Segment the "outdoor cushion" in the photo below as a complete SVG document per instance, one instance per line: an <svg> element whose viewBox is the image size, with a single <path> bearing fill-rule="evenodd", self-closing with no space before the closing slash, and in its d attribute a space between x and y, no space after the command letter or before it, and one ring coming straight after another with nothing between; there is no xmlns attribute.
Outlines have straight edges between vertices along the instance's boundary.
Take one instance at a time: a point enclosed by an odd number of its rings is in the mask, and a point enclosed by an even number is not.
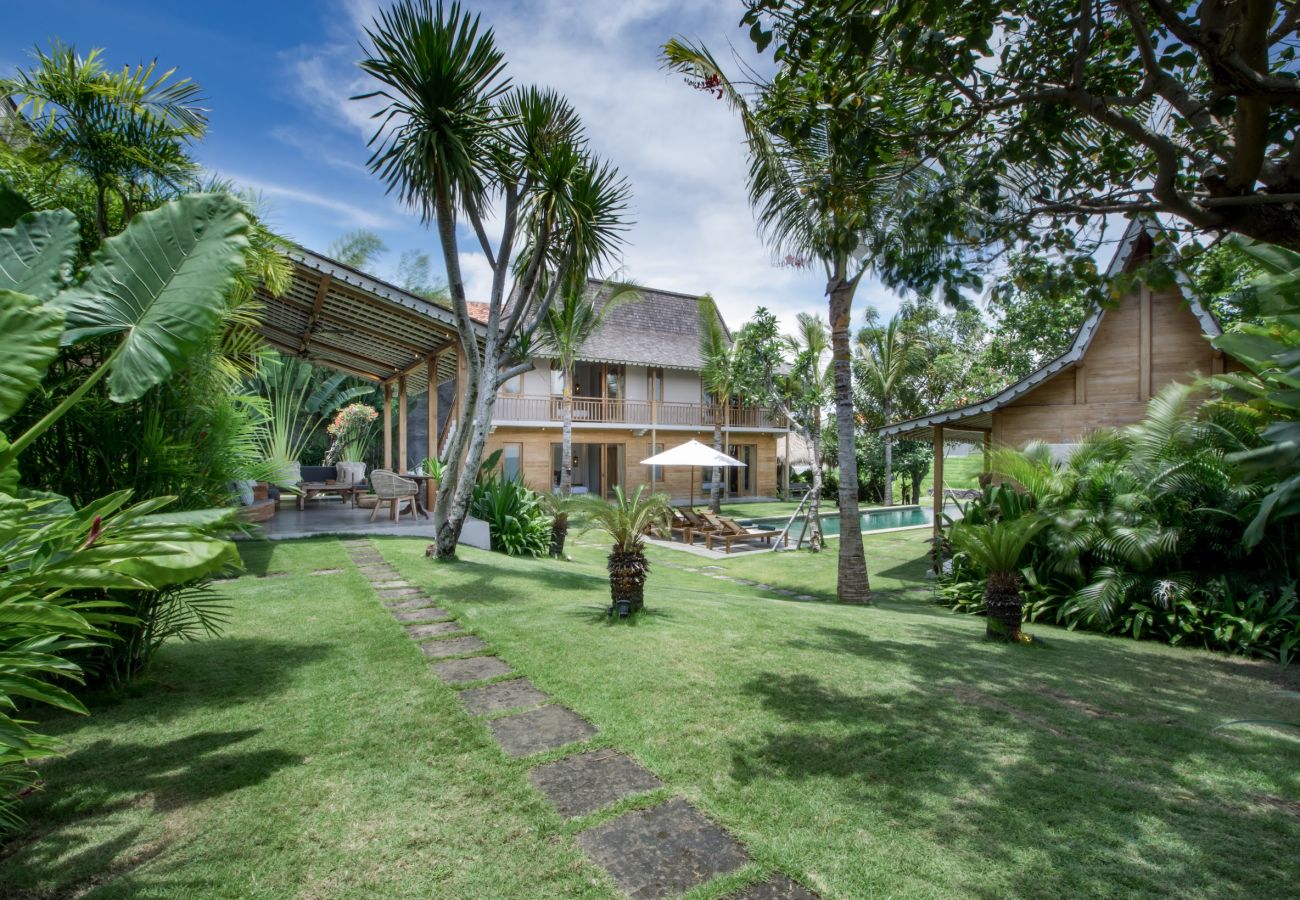
<svg viewBox="0 0 1300 900"><path fill-rule="evenodd" d="M324 482L337 480L337 469L333 466L301 466L301 480L308 482Z"/></svg>

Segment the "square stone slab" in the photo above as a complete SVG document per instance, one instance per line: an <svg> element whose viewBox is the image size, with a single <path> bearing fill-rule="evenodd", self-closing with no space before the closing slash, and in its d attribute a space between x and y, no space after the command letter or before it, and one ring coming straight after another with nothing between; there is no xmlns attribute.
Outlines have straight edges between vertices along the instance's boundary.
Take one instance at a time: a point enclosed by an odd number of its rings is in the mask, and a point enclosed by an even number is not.
<svg viewBox="0 0 1300 900"><path fill-rule="evenodd" d="M393 616L397 621L409 623L424 622L442 618L447 618L450 614L445 610L434 607L400 610L393 611Z"/></svg>
<svg viewBox="0 0 1300 900"><path fill-rule="evenodd" d="M538 707L547 701L547 696L535 688L527 678L497 683L479 688L468 689L460 692L459 698L469 712L478 715L484 715L511 709L530 709Z"/></svg>
<svg viewBox="0 0 1300 900"><path fill-rule="evenodd" d="M819 896L784 874L775 874L765 881L750 885L739 892L728 896L727 900L820 900Z"/></svg>
<svg viewBox="0 0 1300 900"><path fill-rule="evenodd" d="M564 818L574 818L594 812L627 795L649 791L662 787L662 782L634 760L619 751L604 749L576 755L532 769L528 776L531 783L552 802Z"/></svg>
<svg viewBox="0 0 1300 900"><path fill-rule="evenodd" d="M383 605L390 610L401 610L422 609L429 608L434 601L426 596L421 596L409 599L389 601L384 601Z"/></svg>
<svg viewBox="0 0 1300 900"><path fill-rule="evenodd" d="M376 554L362 554L354 553L350 555L353 562L359 565L381 565L386 563L384 558Z"/></svg>
<svg viewBox="0 0 1300 900"><path fill-rule="evenodd" d="M460 633L462 629L459 622L450 621L441 623L407 626L406 631L412 639L419 640L446 635Z"/></svg>
<svg viewBox="0 0 1300 900"><path fill-rule="evenodd" d="M344 570L340 568L325 568L312 571L310 574L314 576L339 574L343 572Z"/></svg>
<svg viewBox="0 0 1300 900"><path fill-rule="evenodd" d="M471 658L451 660L437 663L432 666L433 673L446 684L462 684L513 673L511 667L499 658L492 656L481 656Z"/></svg>
<svg viewBox="0 0 1300 900"><path fill-rule="evenodd" d="M421 648L426 658L444 658L472 653L487 649L488 645L475 635L468 635L463 637L457 637L433 641L421 644Z"/></svg>
<svg viewBox="0 0 1300 900"><path fill-rule="evenodd" d="M597 729L568 708L553 705L543 707L527 712L490 721L489 726L497 740L507 754L513 757L521 757L560 747L583 740L597 733Z"/></svg>
<svg viewBox="0 0 1300 900"><path fill-rule="evenodd" d="M359 571L369 579L380 580L395 580L403 577L395 570L388 567L364 567L359 567Z"/></svg>
<svg viewBox="0 0 1300 900"><path fill-rule="evenodd" d="M410 583L400 578L392 579L383 576L383 580L371 580L371 586L377 590L409 589L414 587Z"/></svg>
<svg viewBox="0 0 1300 900"><path fill-rule="evenodd" d="M381 599L388 600L402 599L422 595L423 591L417 588L408 585L406 587L382 590L377 591L378 595Z"/></svg>
<svg viewBox="0 0 1300 900"><path fill-rule="evenodd" d="M592 859L607 870L620 888L634 898L658 898L681 894L716 877L738 869L749 862L746 853L734 839L681 798L675 798L659 806L632 812L578 834L577 841Z"/></svg>

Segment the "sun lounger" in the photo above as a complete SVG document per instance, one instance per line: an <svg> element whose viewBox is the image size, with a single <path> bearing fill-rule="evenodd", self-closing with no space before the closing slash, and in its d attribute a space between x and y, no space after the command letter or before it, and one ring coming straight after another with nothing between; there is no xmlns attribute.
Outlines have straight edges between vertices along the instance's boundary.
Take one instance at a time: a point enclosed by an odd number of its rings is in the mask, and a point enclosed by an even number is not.
<svg viewBox="0 0 1300 900"><path fill-rule="evenodd" d="M712 550L714 541L722 541L725 552L729 554L733 542L742 541L762 541L770 546L778 531L755 529L747 529L730 518L705 513L701 515L707 523L713 526L713 530L705 534L706 547Z"/></svg>

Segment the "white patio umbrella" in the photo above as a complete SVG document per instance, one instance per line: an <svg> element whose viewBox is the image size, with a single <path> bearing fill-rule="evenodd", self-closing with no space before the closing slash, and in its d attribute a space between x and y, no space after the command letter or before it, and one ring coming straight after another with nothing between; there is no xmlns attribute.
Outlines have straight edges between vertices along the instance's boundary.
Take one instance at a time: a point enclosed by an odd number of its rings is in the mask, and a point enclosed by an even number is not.
<svg viewBox="0 0 1300 900"><path fill-rule="evenodd" d="M745 463L692 439L686 443L669 449L641 461L642 465L673 467L709 468L724 467L746 467ZM693 508L693 494L694 480L692 475L690 482L690 504Z"/></svg>

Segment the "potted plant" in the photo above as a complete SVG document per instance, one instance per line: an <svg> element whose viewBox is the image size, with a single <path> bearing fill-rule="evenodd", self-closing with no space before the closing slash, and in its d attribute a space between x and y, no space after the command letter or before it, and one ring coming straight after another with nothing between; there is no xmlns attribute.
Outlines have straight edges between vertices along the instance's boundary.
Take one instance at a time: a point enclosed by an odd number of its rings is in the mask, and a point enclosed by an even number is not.
<svg viewBox="0 0 1300 900"><path fill-rule="evenodd" d="M1019 518L978 525L960 522L952 526L950 534L954 548L966 554L973 564L984 571L986 578L984 606L987 619L986 636L990 639L1012 642L1028 642L1032 640L1021 634L1024 600L1021 588L1022 580L1019 564L1026 548L1047 523L1046 519L1030 515Z"/></svg>
<svg viewBox="0 0 1300 900"><path fill-rule="evenodd" d="M340 409L326 429L333 439L326 456L326 463L336 465L339 483L354 484L365 480L366 466L363 460L373 435L378 413L373 407L360 403L352 403Z"/></svg>
<svg viewBox="0 0 1300 900"><path fill-rule="evenodd" d="M650 566L644 552L644 538L648 529L657 526L666 528L670 517L669 497L665 494L646 494L642 484L629 499L620 486L615 486L613 502L607 502L597 497L582 498L580 506L590 517L588 528L597 528L606 532L614 541L607 563L609 573L612 604L610 611L624 617L644 608L644 587Z"/></svg>

